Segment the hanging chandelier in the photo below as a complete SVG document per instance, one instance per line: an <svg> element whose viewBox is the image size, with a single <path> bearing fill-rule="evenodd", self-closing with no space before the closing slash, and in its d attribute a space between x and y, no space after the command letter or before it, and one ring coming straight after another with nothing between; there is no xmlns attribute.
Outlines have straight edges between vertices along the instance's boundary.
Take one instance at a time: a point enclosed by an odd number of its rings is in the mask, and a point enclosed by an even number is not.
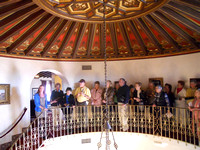
<svg viewBox="0 0 200 150"><path fill-rule="evenodd" d="M106 148L104 149L109 150L110 150L111 140L110 142L109 134L111 131L114 143L114 147L116 150L118 149L118 145L116 144L112 128L109 122L108 111L108 100L107 93L108 89L106 85L107 81L107 62L106 45L106 7L105 2L106 4L105 0L103 0L103 41L104 57L104 65L105 79L106 99L106 106L104 110L103 110L105 113L105 117L103 119L103 129L101 133L100 141L97 145L99 150L102 146L102 143L101 143L103 136L104 131L106 135Z"/></svg>

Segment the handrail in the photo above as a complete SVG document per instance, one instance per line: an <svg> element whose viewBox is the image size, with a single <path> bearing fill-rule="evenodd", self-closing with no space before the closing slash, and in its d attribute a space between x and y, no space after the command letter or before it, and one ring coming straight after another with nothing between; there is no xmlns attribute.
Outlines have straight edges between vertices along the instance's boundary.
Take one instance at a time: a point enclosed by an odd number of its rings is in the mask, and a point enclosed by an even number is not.
<svg viewBox="0 0 200 150"><path fill-rule="evenodd" d="M25 114L27 110L26 106L24 109L24 111L21 116L18 120L6 133L1 136L0 137L1 138L2 138L12 131L22 119Z"/></svg>
<svg viewBox="0 0 200 150"><path fill-rule="evenodd" d="M36 121L37 120L38 120L40 116L41 116L44 111L44 109L39 115L39 116L34 119L26 129L29 129ZM16 142L22 137L25 132L26 134L26 131L23 131L13 143L11 146L12 148Z"/></svg>
<svg viewBox="0 0 200 150"><path fill-rule="evenodd" d="M110 124L114 131L148 134L157 135L179 141L183 141L194 145L194 147L200 146L199 139L200 141L200 120L197 119L200 118L200 111L192 113L186 108L164 107L156 107L141 105L127 105L127 111L126 115L128 124L128 128L126 131L122 131L121 126L119 114L118 115L119 110L117 105L109 105L108 115ZM46 112L44 117L40 116L34 120L13 144L10 149L11 150L17 149L22 150L25 148L33 150L38 149L42 145L44 140L51 138L73 134L77 134L91 132L101 132L103 129L103 124L105 123L103 119L104 111L105 106L96 107L90 106L77 106L74 108L70 107L56 108L50 108L51 113Z"/></svg>

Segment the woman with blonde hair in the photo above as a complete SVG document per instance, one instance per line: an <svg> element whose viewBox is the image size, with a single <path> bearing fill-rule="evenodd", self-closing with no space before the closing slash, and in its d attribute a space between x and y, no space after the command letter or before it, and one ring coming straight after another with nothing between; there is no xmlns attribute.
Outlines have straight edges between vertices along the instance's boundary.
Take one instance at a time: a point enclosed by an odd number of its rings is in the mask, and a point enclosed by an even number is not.
<svg viewBox="0 0 200 150"><path fill-rule="evenodd" d="M101 101L105 104L106 104L106 100L108 101L108 105L114 105L113 94L114 96L114 88L112 86L112 82L109 80L107 80L106 84L107 90L107 100L106 98L106 89L105 87L102 94L103 100Z"/></svg>
<svg viewBox="0 0 200 150"><path fill-rule="evenodd" d="M189 109L192 113L193 119L192 118L193 122L193 131L195 131L194 128L197 128L197 134L199 138L200 136L200 89L197 89L195 92L195 97L194 101L193 101L191 106L188 107Z"/></svg>
<svg viewBox="0 0 200 150"><path fill-rule="evenodd" d="M40 85L37 92L34 96L35 110L36 117L40 117L38 116L43 117L45 117L45 111L49 110L47 108L47 96L45 92L45 89L43 85ZM42 112L43 110L43 114ZM40 115L41 113L41 116Z"/></svg>

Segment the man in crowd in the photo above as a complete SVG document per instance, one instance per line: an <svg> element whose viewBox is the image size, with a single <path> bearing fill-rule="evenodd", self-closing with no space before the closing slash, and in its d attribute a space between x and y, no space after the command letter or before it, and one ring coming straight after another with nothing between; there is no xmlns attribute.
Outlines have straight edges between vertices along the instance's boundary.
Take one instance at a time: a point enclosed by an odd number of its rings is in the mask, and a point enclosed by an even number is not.
<svg viewBox="0 0 200 150"><path fill-rule="evenodd" d="M129 88L126 84L126 82L124 78L120 78L119 83L120 87L117 92L116 94L118 103L118 108L119 118L123 131L127 131L129 127L128 125L127 106L129 100L130 94Z"/></svg>
<svg viewBox="0 0 200 150"><path fill-rule="evenodd" d="M80 106L87 106L88 102L91 97L91 94L89 88L88 89L85 85L85 81L86 80L82 79L79 81L79 85L80 85L75 91L75 96L77 99L77 105Z"/></svg>
<svg viewBox="0 0 200 150"><path fill-rule="evenodd" d="M61 109L58 108L61 103L62 103L63 97L63 92L64 91L60 90L61 85L60 83L56 83L55 86L55 90L52 91L51 96L51 102L50 100L53 116L53 120L54 126L57 126L58 124L58 118L60 122L61 125L62 121L62 113ZM59 118L56 117L59 115Z"/></svg>
<svg viewBox="0 0 200 150"><path fill-rule="evenodd" d="M90 99L91 98L91 94L89 88L88 89L85 85L85 80L83 79L82 78L79 82L79 86L75 91L75 96L77 100L77 106L82 106L82 107L78 107L78 113L80 114L84 114L84 116L87 117L82 119L86 119L85 123L85 127L87 126L88 118L88 113L87 108L88 102ZM83 107L84 105L86 107Z"/></svg>

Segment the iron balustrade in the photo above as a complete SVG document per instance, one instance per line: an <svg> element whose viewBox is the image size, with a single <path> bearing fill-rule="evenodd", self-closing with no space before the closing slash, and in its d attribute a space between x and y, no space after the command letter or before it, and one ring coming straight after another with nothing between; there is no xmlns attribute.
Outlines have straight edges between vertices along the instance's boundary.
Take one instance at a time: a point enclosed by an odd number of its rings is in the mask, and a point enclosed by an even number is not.
<svg viewBox="0 0 200 150"><path fill-rule="evenodd" d="M193 144L195 148L200 147L200 111L191 112L187 109L183 108L165 107L159 107L132 105L127 105L128 109L125 115L128 117L128 125L129 127L127 131L123 131L121 128L121 124L119 120L118 107L117 105L108 105L108 119L113 131L116 132L129 132L134 133L149 134L164 137L171 139L175 139L178 141L184 141L182 142ZM41 113L40 116L35 119L19 137L13 144L10 148L10 150L33 150L38 149L43 143L47 139L68 135L75 134L97 132L102 132L104 126L105 120L105 106L101 105L103 106L98 107L88 106L83 106L56 108L49 108L49 110Z"/></svg>

